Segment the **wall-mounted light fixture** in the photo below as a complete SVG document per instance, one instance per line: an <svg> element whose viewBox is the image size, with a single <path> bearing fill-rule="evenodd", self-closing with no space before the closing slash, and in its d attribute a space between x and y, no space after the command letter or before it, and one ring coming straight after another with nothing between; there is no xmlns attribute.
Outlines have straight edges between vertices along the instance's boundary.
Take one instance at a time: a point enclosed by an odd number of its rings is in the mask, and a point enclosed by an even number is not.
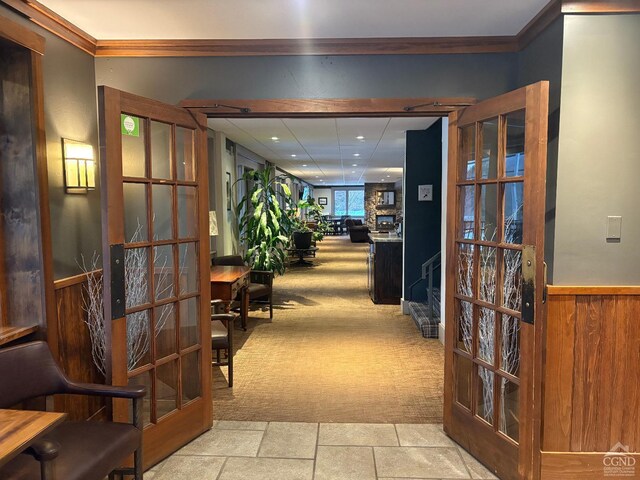
<svg viewBox="0 0 640 480"><path fill-rule="evenodd" d="M95 167L94 150L92 145L68 139L62 139L64 162L64 167L65 189L66 193L86 193L90 190L95 190Z"/></svg>

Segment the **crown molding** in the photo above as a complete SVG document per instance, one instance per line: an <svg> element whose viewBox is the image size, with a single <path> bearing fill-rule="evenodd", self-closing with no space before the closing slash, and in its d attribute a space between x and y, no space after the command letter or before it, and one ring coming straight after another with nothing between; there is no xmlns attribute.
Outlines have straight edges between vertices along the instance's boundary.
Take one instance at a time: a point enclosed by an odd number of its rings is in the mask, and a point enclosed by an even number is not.
<svg viewBox="0 0 640 480"><path fill-rule="evenodd" d="M34 32L34 31L7 18L0 16L0 37L11 41L29 49L41 55L44 54L45 48L45 38Z"/></svg>
<svg viewBox="0 0 640 480"><path fill-rule="evenodd" d="M96 48L96 39L35 0L0 0L6 5L25 16L33 22L48 31L86 52L95 56Z"/></svg>
<svg viewBox="0 0 640 480"><path fill-rule="evenodd" d="M98 40L35 0L0 0L4 4L30 19L34 23L90 54L97 57L157 57L246 56L317 55L406 55L499 53L518 52L524 48L556 19L565 14L640 13L640 0L552 0L516 35L510 36L373 38L278 39L234 39L230 40L212 39L142 40Z"/></svg>

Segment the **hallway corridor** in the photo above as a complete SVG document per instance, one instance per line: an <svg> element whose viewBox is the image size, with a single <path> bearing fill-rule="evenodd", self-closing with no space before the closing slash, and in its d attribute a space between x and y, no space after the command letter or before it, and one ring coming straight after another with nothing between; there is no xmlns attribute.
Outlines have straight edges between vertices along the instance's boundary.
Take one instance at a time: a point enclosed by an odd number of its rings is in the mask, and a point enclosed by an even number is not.
<svg viewBox="0 0 640 480"><path fill-rule="evenodd" d="M291 267L284 276L275 278L274 321L269 321L268 312L250 311L247 333L237 330L234 387L230 390L226 385L226 367L214 367L213 399L215 420L305 422L420 423L440 423L442 419L443 365L444 350L438 340L423 339L411 319L401 314L399 305L374 305L368 297L366 258L369 244L352 244L347 237L327 237L319 246L318 254L313 267Z"/></svg>

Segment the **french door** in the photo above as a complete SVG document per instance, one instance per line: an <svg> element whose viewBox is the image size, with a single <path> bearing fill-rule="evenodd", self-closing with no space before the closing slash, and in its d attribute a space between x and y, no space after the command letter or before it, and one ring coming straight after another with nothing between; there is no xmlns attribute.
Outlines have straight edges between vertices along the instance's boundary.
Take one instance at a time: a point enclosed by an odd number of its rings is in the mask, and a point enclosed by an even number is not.
<svg viewBox="0 0 640 480"><path fill-rule="evenodd" d="M548 91L548 82L540 82L482 102L449 115L449 141L447 242L444 429L447 433L502 479L537 479L540 423L541 383L544 271L544 232Z"/></svg>
<svg viewBox="0 0 640 480"><path fill-rule="evenodd" d="M143 415L144 424L143 451L145 467L156 463L210 427L212 422L210 377L211 351L209 345L210 313L207 158L206 117L182 109L102 86L99 90L99 100L105 317L111 328L107 348L110 352L110 378L113 385L141 384L147 387ZM114 421L126 421L131 418L130 403L116 399L113 406Z"/></svg>

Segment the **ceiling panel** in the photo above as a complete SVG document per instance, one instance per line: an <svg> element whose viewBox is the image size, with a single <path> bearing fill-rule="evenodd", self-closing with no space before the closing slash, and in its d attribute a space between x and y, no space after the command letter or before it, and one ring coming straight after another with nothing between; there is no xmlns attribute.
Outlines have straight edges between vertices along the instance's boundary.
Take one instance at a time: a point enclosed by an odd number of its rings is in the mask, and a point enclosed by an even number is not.
<svg viewBox="0 0 640 480"><path fill-rule="evenodd" d="M378 37L429 37L515 35L547 4L548 0L351 0L183 0L179 1L137 0L39 0L47 7L98 39L262 39L285 38L355 38Z"/></svg>
<svg viewBox="0 0 640 480"><path fill-rule="evenodd" d="M222 132L230 139L250 149L282 168L314 184L336 185L349 184L361 184L367 181L395 181L401 178L405 152L405 131L429 128L438 118L417 117L406 118L273 119L209 119L209 127Z"/></svg>

